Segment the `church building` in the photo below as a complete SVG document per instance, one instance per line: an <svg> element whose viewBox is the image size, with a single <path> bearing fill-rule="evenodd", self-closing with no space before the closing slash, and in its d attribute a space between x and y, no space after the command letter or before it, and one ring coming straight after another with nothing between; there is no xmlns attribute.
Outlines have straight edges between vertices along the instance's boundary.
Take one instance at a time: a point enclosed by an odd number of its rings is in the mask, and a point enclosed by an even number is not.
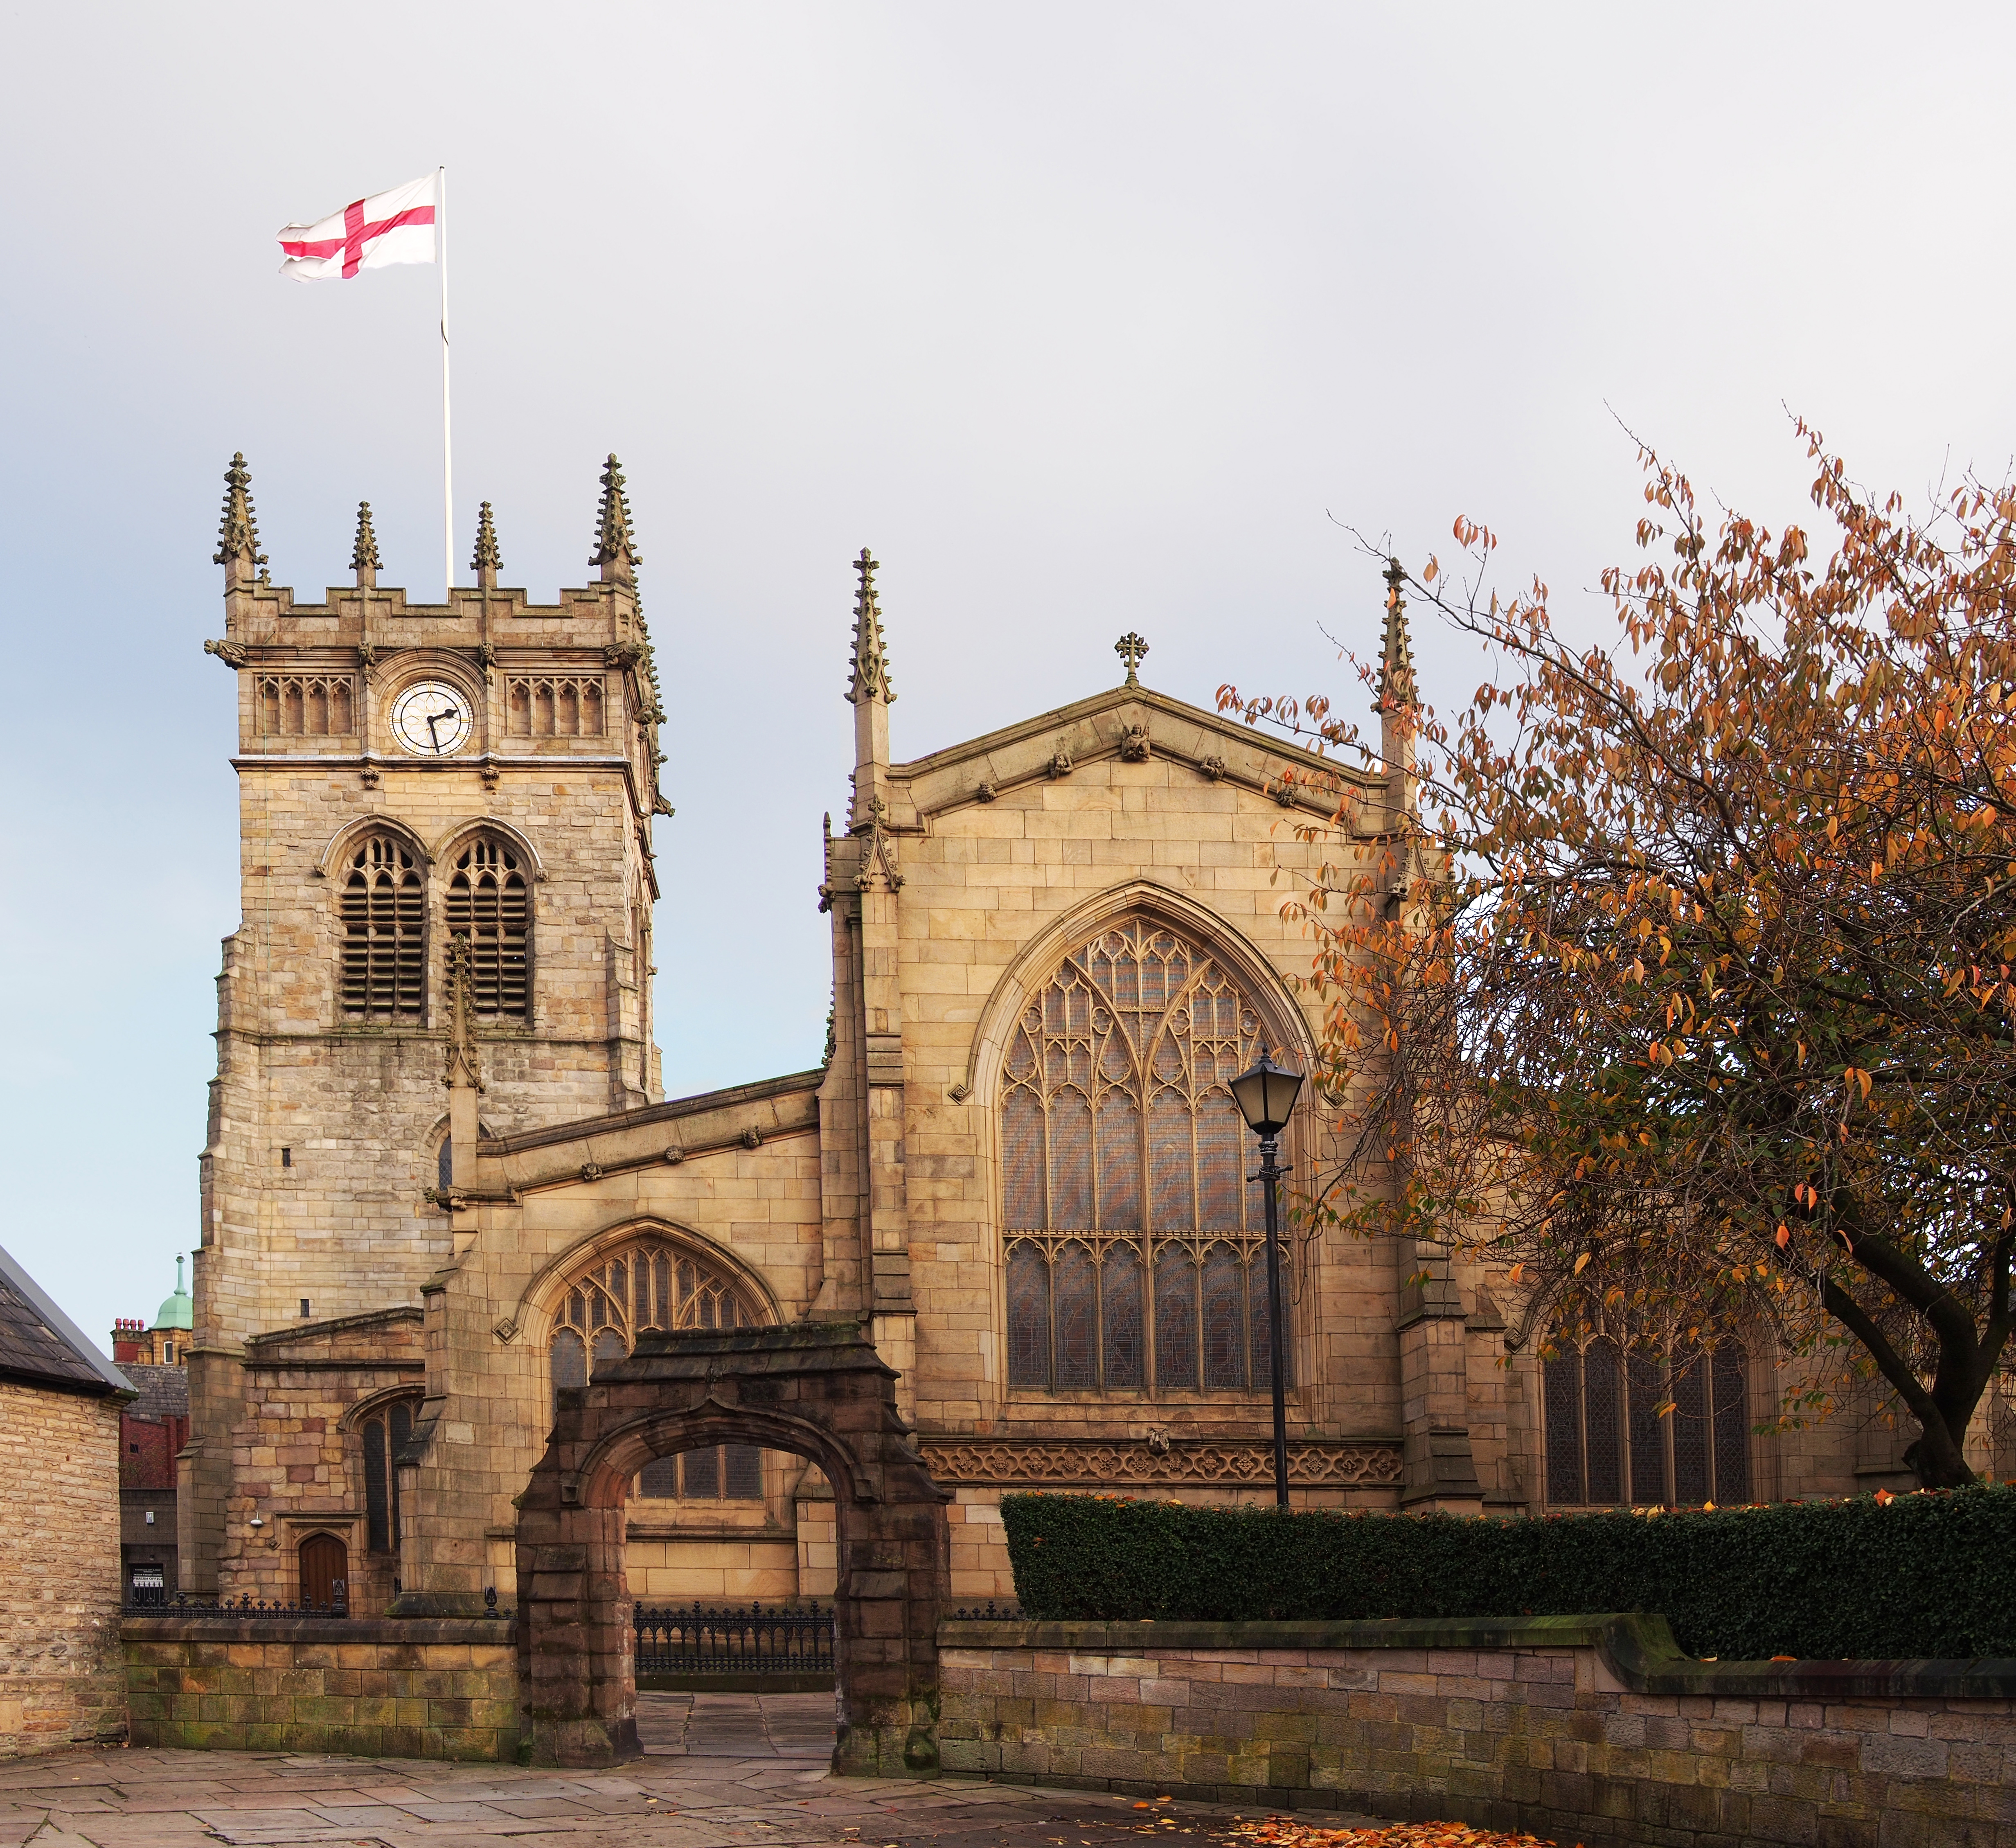
<svg viewBox="0 0 2016 1848"><path fill-rule="evenodd" d="M1385 775L1338 768L1141 683L1142 640L1121 638L1122 679L1028 721L900 762L891 753L891 662L869 554L859 555L851 632L852 801L827 838L817 905L830 921L834 1005L823 1062L698 1097L664 1097L650 1006L662 706L623 475L610 458L593 535L594 582L543 606L500 584L499 543L485 504L469 586L427 607L381 586L369 506L360 509L351 582L308 603L268 581L242 456L225 477L224 635L205 647L237 676L243 921L225 945L188 1349L192 1436L179 1460L179 1580L185 1591L448 1616L512 1601L515 1510L567 1389L655 1331L858 1320L887 1364L929 1475L950 1494L949 1588L955 1604L1013 1595L997 1504L1014 1489L1101 1490L1211 1501L1272 1497L1270 1338L1255 1149L1226 1086L1262 1050L1309 1070L1318 1021L1295 986L1311 946L1277 911L1294 874L1342 854L1383 865L1414 800L1401 704L1413 697L1399 587L1385 607ZM1299 1504L1513 1514L1607 1500L1742 1500L1855 1484L1847 1457L1800 1463L1751 1428L1777 1395L1765 1358L1728 1349L1648 1446L1622 1443L1630 1385L1581 1355L1550 1368L1508 1347L1503 1284L1443 1252L1291 1228L1284 1238L1284 1350L1292 1491ZM830 1594L837 1564L831 1487L805 1458L729 1443L651 1462L625 1504L629 1590L649 1602ZM1331 816L1334 778L1355 786L1358 835L1308 845L1294 824ZM1312 1173L1323 1126L1310 1086L1283 1145L1298 1174Z"/></svg>

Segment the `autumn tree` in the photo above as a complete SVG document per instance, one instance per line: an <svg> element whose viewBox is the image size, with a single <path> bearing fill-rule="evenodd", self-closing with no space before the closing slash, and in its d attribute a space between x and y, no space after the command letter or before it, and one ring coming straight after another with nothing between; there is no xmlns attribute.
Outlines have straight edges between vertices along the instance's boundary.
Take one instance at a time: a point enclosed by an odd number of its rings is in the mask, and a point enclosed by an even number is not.
<svg viewBox="0 0 2016 1848"><path fill-rule="evenodd" d="M1611 646L1575 647L1556 632L1543 584L1507 601L1486 593L1493 535L1460 520L1460 569L1391 576L1488 653L1494 675L1452 717L1410 708L1421 749L1422 819L1384 833L1344 796L1327 838L1356 845L1287 902L1317 942L1312 982L1327 1003L1321 1077L1344 1151L1310 1201L1316 1217L1364 1234L1409 1232L1506 1266L1542 1342L1599 1331L1632 1342L1699 1342L1760 1327L1808 1364L1785 1418L1823 1414L1852 1374L1879 1373L1921 1428L1906 1457L1926 1486L1971 1482L1962 1442L2008 1340L2016 1154L2016 485L1971 483L1917 515L1865 493L1803 424L1814 464L1815 531L1702 515L1685 477L1647 452L1642 566L1604 575L1618 629ZM1228 686L1221 701L1332 752L1359 746L1322 701L1242 700Z"/></svg>

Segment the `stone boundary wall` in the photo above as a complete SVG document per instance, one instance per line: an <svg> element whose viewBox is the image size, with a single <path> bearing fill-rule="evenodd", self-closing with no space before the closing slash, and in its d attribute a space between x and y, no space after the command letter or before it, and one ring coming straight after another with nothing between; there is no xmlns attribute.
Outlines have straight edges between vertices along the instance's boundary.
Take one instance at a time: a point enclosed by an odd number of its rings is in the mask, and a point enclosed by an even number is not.
<svg viewBox="0 0 2016 1848"><path fill-rule="evenodd" d="M514 1623L501 1619L344 1619L178 1616L125 1618L121 1627L132 1745L233 1750L331 1752L358 1755L497 1761L513 1758L519 1735Z"/></svg>
<svg viewBox="0 0 2016 1848"><path fill-rule="evenodd" d="M1201 1623L946 1621L940 1626L944 1768L1019 1781L1205 1799L1255 1808L1346 1807L1399 1819L1444 1818L1607 1848L1725 1848L1733 1843L1845 1848L2016 1848L2016 1662L1706 1662L1680 1655L1661 1616L1604 1616L1424 1622Z"/></svg>

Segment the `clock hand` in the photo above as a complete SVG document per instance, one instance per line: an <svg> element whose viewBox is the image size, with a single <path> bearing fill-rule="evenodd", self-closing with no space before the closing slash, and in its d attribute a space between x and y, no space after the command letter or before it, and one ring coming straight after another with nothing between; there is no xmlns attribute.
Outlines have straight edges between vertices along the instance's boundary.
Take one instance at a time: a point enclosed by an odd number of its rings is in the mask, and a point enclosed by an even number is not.
<svg viewBox="0 0 2016 1848"><path fill-rule="evenodd" d="M425 722L429 730L430 746L437 755L441 751L441 746L434 729L441 719L452 715L448 713L441 713L427 717Z"/></svg>

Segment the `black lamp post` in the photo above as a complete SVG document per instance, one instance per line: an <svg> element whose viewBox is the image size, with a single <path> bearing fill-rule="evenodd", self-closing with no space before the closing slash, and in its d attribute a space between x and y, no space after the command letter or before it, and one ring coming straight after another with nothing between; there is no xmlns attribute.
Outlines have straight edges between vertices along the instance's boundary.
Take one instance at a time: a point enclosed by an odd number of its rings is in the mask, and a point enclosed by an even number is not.
<svg viewBox="0 0 2016 1848"><path fill-rule="evenodd" d="M1276 1187L1283 1171L1277 1164L1278 1136L1287 1123L1303 1082L1303 1075L1282 1069L1264 1049L1255 1066L1230 1083L1233 1096L1249 1128L1260 1138L1261 1165L1257 1177L1263 1183L1270 1339L1275 1475L1277 1504L1288 1504L1283 1333L1279 1259Z"/></svg>

